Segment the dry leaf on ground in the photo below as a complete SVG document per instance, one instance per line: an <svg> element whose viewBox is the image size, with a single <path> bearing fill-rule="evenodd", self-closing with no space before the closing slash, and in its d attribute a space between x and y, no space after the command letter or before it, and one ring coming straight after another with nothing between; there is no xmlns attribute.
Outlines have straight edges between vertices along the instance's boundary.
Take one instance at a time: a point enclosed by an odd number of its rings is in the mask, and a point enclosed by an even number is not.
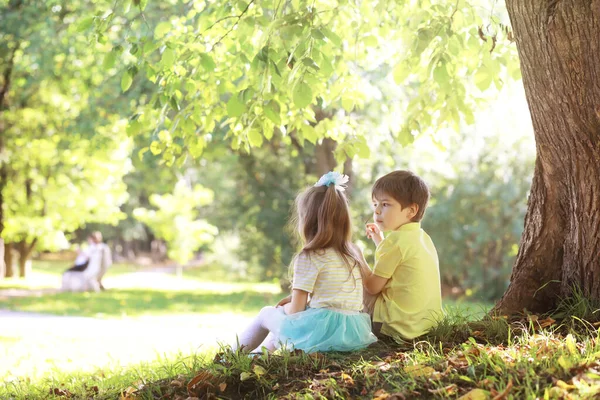
<svg viewBox="0 0 600 400"><path fill-rule="evenodd" d="M473 389L464 395L460 397L459 396L459 400L486 400L490 398L490 393L482 389Z"/></svg>

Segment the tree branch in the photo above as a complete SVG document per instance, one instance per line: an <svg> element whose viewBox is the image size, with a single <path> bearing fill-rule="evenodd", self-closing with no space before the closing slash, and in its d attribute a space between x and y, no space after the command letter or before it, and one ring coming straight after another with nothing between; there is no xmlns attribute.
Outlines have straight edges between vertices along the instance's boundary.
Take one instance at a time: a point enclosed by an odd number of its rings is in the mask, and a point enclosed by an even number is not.
<svg viewBox="0 0 600 400"><path fill-rule="evenodd" d="M249 7L253 4L255 0L251 0L242 12L237 16L237 20L236 21L228 31L222 36L211 46L211 50L221 42L225 37L229 35L232 31L238 24L242 17L246 14L249 9Z"/></svg>

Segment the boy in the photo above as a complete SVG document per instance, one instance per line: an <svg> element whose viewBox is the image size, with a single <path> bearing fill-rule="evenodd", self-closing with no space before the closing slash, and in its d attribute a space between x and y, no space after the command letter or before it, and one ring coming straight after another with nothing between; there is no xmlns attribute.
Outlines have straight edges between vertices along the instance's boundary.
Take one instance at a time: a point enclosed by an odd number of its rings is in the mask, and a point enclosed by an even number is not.
<svg viewBox="0 0 600 400"><path fill-rule="evenodd" d="M373 271L367 271L363 284L366 292L376 297L366 301L368 311L372 316L373 330L376 335L399 336L405 339L412 339L425 333L431 328L442 313L441 292L438 255L430 237L421 229L420 222L423 217L429 198L429 190L424 181L412 172L399 170L390 173L377 180L372 189L372 198L374 209L374 223L367 224L367 237L373 240L377 247L375 256L376 262ZM383 232L389 232L385 238Z"/></svg>

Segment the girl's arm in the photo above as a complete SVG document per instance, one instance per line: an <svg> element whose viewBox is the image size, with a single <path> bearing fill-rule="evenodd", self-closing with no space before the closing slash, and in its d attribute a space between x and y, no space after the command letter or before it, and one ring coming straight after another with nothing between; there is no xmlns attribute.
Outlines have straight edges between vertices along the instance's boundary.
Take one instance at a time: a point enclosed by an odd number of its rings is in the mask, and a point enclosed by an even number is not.
<svg viewBox="0 0 600 400"><path fill-rule="evenodd" d="M362 253L356 245L352 244L351 248L355 251L357 258L363 262L360 264L363 280L363 285L366 291L371 295L375 295L381 292L387 283L389 279L384 278L374 275Z"/></svg>
<svg viewBox="0 0 600 400"><path fill-rule="evenodd" d="M277 307L282 307L286 304L290 303L291 301L292 296L290 295L287 296L279 301L276 306Z"/></svg>
<svg viewBox="0 0 600 400"><path fill-rule="evenodd" d="M309 293L303 290L297 289L293 289L291 297L291 302L284 305L284 312L289 315L290 314L294 314L305 310L308 300L308 295Z"/></svg>

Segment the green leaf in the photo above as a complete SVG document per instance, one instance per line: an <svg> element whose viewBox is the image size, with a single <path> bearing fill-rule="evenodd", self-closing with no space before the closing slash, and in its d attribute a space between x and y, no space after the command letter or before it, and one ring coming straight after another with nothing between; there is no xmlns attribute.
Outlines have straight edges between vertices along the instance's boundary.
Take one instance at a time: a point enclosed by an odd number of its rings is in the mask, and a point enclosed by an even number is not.
<svg viewBox="0 0 600 400"><path fill-rule="evenodd" d="M267 118L273 122L277 126L281 125L280 108L279 104L274 100L270 100L264 107L264 113Z"/></svg>
<svg viewBox="0 0 600 400"><path fill-rule="evenodd" d="M151 149L148 147L143 147L143 148L139 150L138 155L140 161L142 161L145 153Z"/></svg>
<svg viewBox="0 0 600 400"><path fill-rule="evenodd" d="M474 77L475 83L479 90L484 91L489 88L492 82L492 76L489 71L486 67L482 65L476 72Z"/></svg>
<svg viewBox="0 0 600 400"><path fill-rule="evenodd" d="M180 107L175 96L172 96L170 99L169 104L170 104L172 109L177 112L180 111Z"/></svg>
<svg viewBox="0 0 600 400"><path fill-rule="evenodd" d="M131 75L129 71L125 71L123 75L122 74L121 84L121 88L123 92L125 92L129 89L131 85L133 80Z"/></svg>
<svg viewBox="0 0 600 400"><path fill-rule="evenodd" d="M258 130L254 129L250 129L248 133L248 140L251 146L256 147L260 147L263 143L263 136Z"/></svg>
<svg viewBox="0 0 600 400"><path fill-rule="evenodd" d="M148 1L149 0L140 0L139 5L140 10L143 11L144 11L147 5Z"/></svg>
<svg viewBox="0 0 600 400"><path fill-rule="evenodd" d="M244 113L246 106L239 100L237 95L232 95L227 104L227 113L229 117L237 117L241 116Z"/></svg>
<svg viewBox="0 0 600 400"><path fill-rule="evenodd" d="M162 151L162 147L161 143L157 141L153 141L150 146L150 151L151 151L153 155L157 155L161 153Z"/></svg>
<svg viewBox="0 0 600 400"><path fill-rule="evenodd" d="M103 62L103 69L108 70L114 67L117 58L117 54L116 51L112 50L110 52L105 55Z"/></svg>
<svg viewBox="0 0 600 400"><path fill-rule="evenodd" d="M413 143L415 138L414 136L409 129L404 129L399 132L398 137L399 143L404 147L409 145Z"/></svg>
<svg viewBox="0 0 600 400"><path fill-rule="evenodd" d="M357 155L361 158L366 159L370 157L371 153L370 148L368 145L364 136L360 136L358 141L357 141L355 145L357 151Z"/></svg>
<svg viewBox="0 0 600 400"><path fill-rule="evenodd" d="M318 134L315 129L312 125L303 125L301 129L304 139L305 139L315 145L318 139Z"/></svg>
<svg viewBox="0 0 600 400"><path fill-rule="evenodd" d="M398 84L402 84L406 78L407 78L410 73L410 69L405 65L403 63L399 63L394 67L393 71L393 75L394 81Z"/></svg>
<svg viewBox="0 0 600 400"><path fill-rule="evenodd" d="M132 120L134 121L130 121L126 129L127 134L131 136L133 136L139 133L143 126L142 125L138 120Z"/></svg>
<svg viewBox="0 0 600 400"><path fill-rule="evenodd" d="M204 150L205 145L205 141L202 137L198 138L200 137L194 135L188 144L188 150L192 156L193 158L197 158L201 156Z"/></svg>
<svg viewBox="0 0 600 400"><path fill-rule="evenodd" d="M95 17L91 16L93 17L88 17L81 20L77 26L76 31L78 32L82 32L87 30L91 27L94 22Z"/></svg>
<svg viewBox="0 0 600 400"><path fill-rule="evenodd" d="M449 87L450 77L447 70L446 65L444 62L439 62L437 66L435 68L433 72L433 77L435 82L436 82L443 88L447 88Z"/></svg>
<svg viewBox="0 0 600 400"><path fill-rule="evenodd" d="M417 40L414 47L414 55L419 56L429 45L435 34L434 33L431 28L423 28L418 31Z"/></svg>
<svg viewBox="0 0 600 400"><path fill-rule="evenodd" d="M343 108L346 112L350 113L354 109L355 103L353 98L347 97L342 97L341 102Z"/></svg>
<svg viewBox="0 0 600 400"><path fill-rule="evenodd" d="M216 64L213 59L210 55L205 53L201 53L200 56L201 60L201 64L207 71L211 72L216 68Z"/></svg>
<svg viewBox="0 0 600 400"><path fill-rule="evenodd" d="M162 39L166 34L170 32L172 27L171 22L161 22L160 24L156 25L156 28L154 28L154 38L157 39Z"/></svg>
<svg viewBox="0 0 600 400"><path fill-rule="evenodd" d="M302 59L302 63L306 66L312 68L316 70L319 70L319 66L316 64L314 60L308 57L306 57Z"/></svg>
<svg viewBox="0 0 600 400"><path fill-rule="evenodd" d="M369 34L369 35L364 36L362 40L366 47L377 47L379 43L377 37Z"/></svg>
<svg viewBox="0 0 600 400"><path fill-rule="evenodd" d="M315 39L319 40L323 40L325 37L325 36L321 30L317 29L313 29L311 32L311 36Z"/></svg>
<svg viewBox="0 0 600 400"><path fill-rule="evenodd" d="M149 40L145 42L143 48L144 55L148 55L155 51L161 45L157 42L155 42L151 40Z"/></svg>
<svg viewBox="0 0 600 400"><path fill-rule="evenodd" d="M328 28L322 28L322 32L336 47L340 47L342 43L342 39L336 34Z"/></svg>
<svg viewBox="0 0 600 400"><path fill-rule="evenodd" d="M163 52L161 59L161 62L163 66L167 68L172 66L174 64L175 60L175 51L167 47Z"/></svg>
<svg viewBox="0 0 600 400"><path fill-rule="evenodd" d="M313 95L311 88L304 82L300 82L294 87L293 92L293 101L297 108L303 108L311 104Z"/></svg>
<svg viewBox="0 0 600 400"><path fill-rule="evenodd" d="M508 69L509 69L509 73L512 79L516 80L520 80L522 77L521 70L518 62L513 61Z"/></svg>

